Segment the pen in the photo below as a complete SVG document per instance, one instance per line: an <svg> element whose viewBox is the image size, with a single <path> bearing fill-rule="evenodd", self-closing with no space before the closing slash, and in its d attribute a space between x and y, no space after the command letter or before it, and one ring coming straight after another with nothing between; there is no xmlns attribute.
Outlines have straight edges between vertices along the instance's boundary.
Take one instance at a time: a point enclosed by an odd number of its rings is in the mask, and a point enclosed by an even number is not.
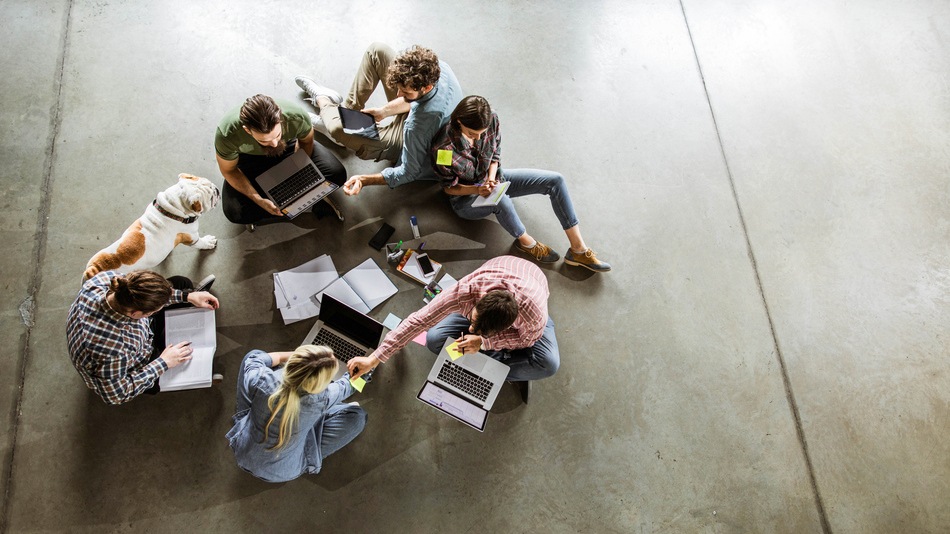
<svg viewBox="0 0 950 534"><path fill-rule="evenodd" d="M426 243L424 242L422 242L419 247L420 252L422 250L423 250Z"/></svg>
<svg viewBox="0 0 950 534"><path fill-rule="evenodd" d="M401 247L403 242L404 241L400 240L397 245L397 250L401 250Z"/></svg>

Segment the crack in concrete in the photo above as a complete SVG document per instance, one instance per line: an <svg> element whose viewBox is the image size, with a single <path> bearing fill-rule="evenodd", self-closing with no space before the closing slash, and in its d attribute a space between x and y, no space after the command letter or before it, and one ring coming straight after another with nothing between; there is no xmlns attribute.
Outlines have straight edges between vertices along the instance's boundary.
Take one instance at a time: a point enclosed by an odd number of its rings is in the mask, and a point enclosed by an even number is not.
<svg viewBox="0 0 950 534"><path fill-rule="evenodd" d="M786 397L789 403L799 444L802 451L821 526L824 533L831 534L832 530L825 509L815 473L797 402L793 390L784 356L781 349L768 300L765 293L741 204L739 200L734 178L725 150L724 145L696 47L688 20L683 0L679 0L684 22L688 33L696 65L698 70L723 161L726 170L737 211L750 262L752 266L757 288L764 307L777 360L779 364Z"/></svg>
<svg viewBox="0 0 950 534"><path fill-rule="evenodd" d="M47 245L49 213L50 213L53 166L55 159L55 148L61 124L61 114L63 103L62 85L68 53L69 35L72 17L73 1L67 1L61 49L54 81L56 96L50 119L50 132L48 136L43 181L41 188L42 193L38 209L36 230L34 234L33 267L27 296L18 308L24 324L27 328L24 338L23 351L18 362L19 372L11 432L10 450L6 462L6 477L2 485L4 489L0 511L0 534L7 532L14 474L17 442L27 364L30 356L30 347L35 321L36 299L42 280L42 267Z"/></svg>

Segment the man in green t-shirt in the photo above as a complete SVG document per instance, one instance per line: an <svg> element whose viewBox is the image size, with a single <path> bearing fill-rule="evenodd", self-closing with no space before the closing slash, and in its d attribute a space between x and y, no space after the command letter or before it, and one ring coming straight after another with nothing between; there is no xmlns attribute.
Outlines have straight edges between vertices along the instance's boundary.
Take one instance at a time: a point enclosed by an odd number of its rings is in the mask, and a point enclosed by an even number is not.
<svg viewBox="0 0 950 534"><path fill-rule="evenodd" d="M310 119L305 111L293 103L258 94L247 99L242 106L234 109L223 118L216 131L214 143L217 162L225 181L222 191L222 208L228 220L235 223L251 225L266 218L284 217L281 212L256 182L257 177L299 149L305 151L328 180L341 186L347 178L345 167L327 148L313 142L313 131ZM334 213L342 221L342 212L326 197L314 207L315 214Z"/></svg>

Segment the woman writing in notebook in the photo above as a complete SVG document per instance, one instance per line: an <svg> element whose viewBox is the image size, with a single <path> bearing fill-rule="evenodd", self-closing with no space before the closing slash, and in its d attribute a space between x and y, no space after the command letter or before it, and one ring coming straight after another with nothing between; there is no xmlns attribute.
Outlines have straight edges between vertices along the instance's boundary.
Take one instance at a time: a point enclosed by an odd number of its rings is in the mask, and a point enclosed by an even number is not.
<svg viewBox="0 0 950 534"><path fill-rule="evenodd" d="M347 376L331 381L340 364L331 349L324 346L304 345L291 352L268 353L258 350L251 351L244 358L238 378L237 412L233 419L234 425L226 436L241 468L268 482L285 482L306 474L317 474L321 469L323 459L352 441L365 428L366 412L356 403L341 403L355 391Z"/></svg>
<svg viewBox="0 0 950 534"><path fill-rule="evenodd" d="M441 177L443 190L449 195L452 208L462 218L476 220L495 214L499 224L515 238L517 247L542 263L554 263L561 257L549 247L528 234L516 211L511 198L536 194L548 195L553 209L571 245L565 255L565 263L586 268L595 272L606 272L611 268L608 263L600 261L584 241L563 175L555 172L533 169L500 169L501 141L498 117L483 97L469 96L462 99L453 112L449 122L435 137L431 149L436 173ZM496 186L503 181L510 182L507 191L496 205L472 206L479 197L489 197Z"/></svg>

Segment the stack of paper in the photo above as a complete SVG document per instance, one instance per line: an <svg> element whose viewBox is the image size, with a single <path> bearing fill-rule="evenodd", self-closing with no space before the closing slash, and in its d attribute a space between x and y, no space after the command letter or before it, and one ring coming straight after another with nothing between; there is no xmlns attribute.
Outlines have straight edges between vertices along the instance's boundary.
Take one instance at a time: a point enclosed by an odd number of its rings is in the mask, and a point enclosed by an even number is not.
<svg viewBox="0 0 950 534"><path fill-rule="evenodd" d="M285 324L289 324L297 321L316 316L319 312L319 301L314 301L311 297L316 293L321 291L339 278L337 271L330 256L325 254L322 256L286 271L274 273L275 295L277 307L280 311Z"/></svg>
<svg viewBox="0 0 950 534"><path fill-rule="evenodd" d="M214 310L205 308L180 308L165 311L165 346L186 341L191 343L193 351L191 360L165 371L161 376L159 381L161 391L172 391L210 387L212 383L212 364L216 346L215 321Z"/></svg>
<svg viewBox="0 0 950 534"><path fill-rule="evenodd" d="M367 313L397 292L397 288L373 260L369 258L340 278L329 255L324 255L300 266L274 274L275 286L275 299L285 324L291 323L318 315L321 297L325 293L363 313Z"/></svg>

